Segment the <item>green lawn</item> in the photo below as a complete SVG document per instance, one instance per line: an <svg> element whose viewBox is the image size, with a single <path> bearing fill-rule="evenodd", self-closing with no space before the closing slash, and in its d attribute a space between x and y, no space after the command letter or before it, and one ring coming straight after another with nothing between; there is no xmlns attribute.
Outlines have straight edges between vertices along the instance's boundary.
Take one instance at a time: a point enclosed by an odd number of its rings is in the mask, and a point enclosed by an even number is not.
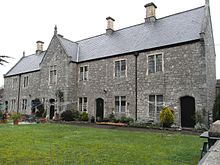
<svg viewBox="0 0 220 165"><path fill-rule="evenodd" d="M113 164L117 165L120 164L126 165L130 164L145 165L155 165L159 164L166 165L197 164L201 148L203 141L198 136L192 135L182 135L178 133L174 134L131 131L127 131L107 129L102 129L69 125L51 124L21 125L17 126L0 124L0 165L11 165L15 164L19 165L34 164L32 165L59 164L92 164L96 165Z"/></svg>

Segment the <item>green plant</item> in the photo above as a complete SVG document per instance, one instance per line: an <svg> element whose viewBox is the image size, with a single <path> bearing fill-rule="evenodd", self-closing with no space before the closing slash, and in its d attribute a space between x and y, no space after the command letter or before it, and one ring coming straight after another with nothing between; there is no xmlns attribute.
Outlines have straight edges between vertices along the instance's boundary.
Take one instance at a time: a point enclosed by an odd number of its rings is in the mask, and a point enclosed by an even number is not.
<svg viewBox="0 0 220 165"><path fill-rule="evenodd" d="M122 116L120 120L120 122L129 124L130 123L134 122L133 118Z"/></svg>
<svg viewBox="0 0 220 165"><path fill-rule="evenodd" d="M83 121L88 121L89 117L88 119L88 114L85 112L84 112L80 114L80 120Z"/></svg>
<svg viewBox="0 0 220 165"><path fill-rule="evenodd" d="M72 116L74 120L78 120L80 116L80 115L79 111L75 110L72 110Z"/></svg>
<svg viewBox="0 0 220 165"><path fill-rule="evenodd" d="M4 117L3 116L3 114L1 110L0 112L0 118Z"/></svg>
<svg viewBox="0 0 220 165"><path fill-rule="evenodd" d="M169 107L163 107L160 113L160 124L164 127L170 127L174 122L174 115Z"/></svg>
<svg viewBox="0 0 220 165"><path fill-rule="evenodd" d="M73 121L74 120L73 115L73 111L69 110L67 110L61 113L61 120L68 121Z"/></svg>
<svg viewBox="0 0 220 165"><path fill-rule="evenodd" d="M213 108L213 121L220 120L220 94L216 97L215 102Z"/></svg>
<svg viewBox="0 0 220 165"><path fill-rule="evenodd" d="M90 120L92 124L93 123L95 122L95 117L93 116L92 115Z"/></svg>
<svg viewBox="0 0 220 165"><path fill-rule="evenodd" d="M19 113L12 113L11 118L11 119L15 121L15 120L19 120L21 116L21 114Z"/></svg>
<svg viewBox="0 0 220 165"><path fill-rule="evenodd" d="M115 117L115 116L112 112L109 116L109 119L112 123L114 121Z"/></svg>

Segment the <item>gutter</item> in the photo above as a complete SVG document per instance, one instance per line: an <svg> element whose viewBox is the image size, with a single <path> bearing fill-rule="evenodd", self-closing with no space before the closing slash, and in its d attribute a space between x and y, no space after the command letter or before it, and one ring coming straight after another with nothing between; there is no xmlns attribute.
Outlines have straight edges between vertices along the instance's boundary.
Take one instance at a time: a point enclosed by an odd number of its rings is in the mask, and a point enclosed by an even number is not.
<svg viewBox="0 0 220 165"><path fill-rule="evenodd" d="M20 97L21 83L21 74L19 74L19 81L18 94L17 107L17 114L19 111L20 101Z"/></svg>
<svg viewBox="0 0 220 165"><path fill-rule="evenodd" d="M137 66L137 59L139 55L139 52L135 52L134 54L135 58L135 121L137 121L137 103L138 99L137 101L138 92L137 87L138 87L137 76L137 72L138 74L137 69L138 71Z"/></svg>

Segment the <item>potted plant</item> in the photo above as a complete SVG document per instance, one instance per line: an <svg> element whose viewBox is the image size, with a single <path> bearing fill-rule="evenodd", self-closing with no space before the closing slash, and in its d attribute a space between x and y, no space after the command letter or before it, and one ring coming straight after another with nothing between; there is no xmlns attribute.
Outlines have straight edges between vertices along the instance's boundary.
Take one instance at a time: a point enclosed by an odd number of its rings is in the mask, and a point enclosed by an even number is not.
<svg viewBox="0 0 220 165"><path fill-rule="evenodd" d="M95 117L93 116L92 115L90 121L91 119L91 123L95 123Z"/></svg>
<svg viewBox="0 0 220 165"><path fill-rule="evenodd" d="M14 126L15 125L18 125L19 120L21 116L21 114L19 113L13 113L11 117L13 121Z"/></svg>

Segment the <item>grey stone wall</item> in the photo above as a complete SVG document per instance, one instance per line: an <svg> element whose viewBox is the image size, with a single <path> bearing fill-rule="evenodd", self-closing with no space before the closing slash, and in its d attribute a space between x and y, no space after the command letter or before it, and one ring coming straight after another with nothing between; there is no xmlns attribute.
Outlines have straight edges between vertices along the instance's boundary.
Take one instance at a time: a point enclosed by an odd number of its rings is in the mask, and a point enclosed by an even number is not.
<svg viewBox="0 0 220 165"><path fill-rule="evenodd" d="M88 97L88 113L93 116L96 116L96 99L100 98L104 99L104 117L106 117L114 111L115 113L115 96L126 96L127 105L125 113L116 113L115 115L119 117L125 115L134 118L135 116L134 111L135 113L135 57L132 55L128 55L126 56L122 56L104 59L81 63L78 66L78 73L80 67L87 65L89 69L88 81L78 81L78 89L77 93L78 97ZM118 78L114 77L114 61L123 59L127 61L127 77Z"/></svg>
<svg viewBox="0 0 220 165"><path fill-rule="evenodd" d="M70 63L71 59L66 53L59 41L59 39L55 36L54 36L47 50L47 52L42 63L41 62L40 81L40 98L45 98L46 100L46 108L49 110L50 104L49 102L51 98L52 99L56 100L57 105L61 105L61 108L59 113L62 111L72 107L73 103L76 99L76 93L75 78L76 73L75 68L76 70L76 64L72 63ZM57 83L52 85L49 82L49 78L50 66L54 66L55 64L57 67ZM60 103L59 104L59 100L56 96L56 91L59 90L64 93L64 102Z"/></svg>
<svg viewBox="0 0 220 165"><path fill-rule="evenodd" d="M8 110L10 112L15 112L17 111L18 99L19 79L20 79L20 92L19 107L18 109L20 113L29 114L31 113L31 100L36 99L34 98L39 98L39 86L40 82L39 75L39 71L35 72L33 72L20 75L20 78L19 77L19 75L5 78L4 87L5 88L4 101L8 101L9 105ZM27 99L27 108L26 110L22 110L22 99ZM28 76L28 86L24 87L24 77L27 76ZM16 100L16 104L14 109L11 108L11 102L14 98ZM17 82L13 88L12 87L13 79L16 78L17 78Z"/></svg>
<svg viewBox="0 0 220 165"><path fill-rule="evenodd" d="M59 103L61 106L60 112L67 109L78 109L78 97L87 97L88 101L88 110L89 116L96 116L96 99L101 98L104 100L104 117L108 117L108 115L115 111L115 96L126 96L126 113L116 113L116 117L126 116L135 118L135 56L132 54L78 63L71 62L71 58L66 53L56 35L52 39L42 63L40 71L21 75L21 86L23 85L23 76L29 75L29 86L26 88L21 87L20 102L23 99L29 99L29 106L31 100L35 98L45 98L46 102L46 108L49 115L50 104L48 100L53 99L58 100L55 94L58 89L64 93L64 103L56 102L57 106ZM213 81L215 73L215 67L214 63L215 59L213 48L205 46L213 42L212 38L205 38L205 43L201 41L193 42L155 50L148 51L140 53L137 59L137 88L138 100L137 105L138 115L138 121L142 121L146 122L152 119L156 122L159 122L159 114L153 119L149 114L149 95L163 95L165 104L173 109L175 114L175 123L181 127L181 115L180 98L184 96L191 96L195 98L196 113L202 113L204 121L207 125L208 119L208 114L213 103L214 99L213 90L215 90L215 84L213 88ZM157 54L158 52L163 54L164 71L148 75L147 72L147 59L148 55ZM18 88L11 89L11 85L13 77L7 77L5 80L5 100L11 101L13 99L17 99ZM114 66L116 60L126 60L127 66L126 77L118 78L114 77ZM57 83L52 86L49 82L49 76L50 66L57 65ZM79 72L80 66L88 66L88 81L79 81ZM207 31L206 35L209 36L211 31ZM30 113L30 106L28 111L23 113ZM208 64L214 64L210 67Z"/></svg>
<svg viewBox="0 0 220 165"><path fill-rule="evenodd" d="M146 121L152 119L149 115L149 108L148 104L149 100L149 95L163 95L164 99L165 105L170 106L174 110L175 116L175 122L177 125L181 125L181 117L180 98L184 96L190 96L195 97L196 111L202 111L203 108L206 108L206 71L204 67L206 63L205 58L201 55L202 46L200 42L191 43L179 46L155 50L140 54L138 60L138 119ZM164 72L160 72L153 74L147 76L147 55L156 53L163 53L164 65ZM160 116L157 116L155 120L158 122Z"/></svg>
<svg viewBox="0 0 220 165"><path fill-rule="evenodd" d="M212 25L211 20L210 11L209 7L206 7L207 12L206 13L205 17L206 21L206 24L204 28L204 45L205 49L204 53L206 60L206 73L207 97L207 110L206 110L209 115L209 118L206 119L205 123L211 124L212 122L212 110L214 103L215 97L216 75L216 67L215 60L216 62L215 46L213 36Z"/></svg>

